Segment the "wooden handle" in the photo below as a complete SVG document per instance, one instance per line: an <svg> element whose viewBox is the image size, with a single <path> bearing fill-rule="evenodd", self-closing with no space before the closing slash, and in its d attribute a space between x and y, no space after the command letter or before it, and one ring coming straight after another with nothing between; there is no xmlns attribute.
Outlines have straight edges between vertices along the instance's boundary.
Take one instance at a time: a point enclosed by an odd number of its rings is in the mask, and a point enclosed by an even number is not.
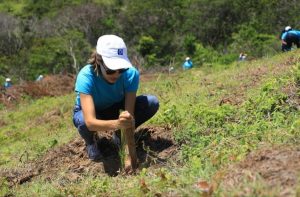
<svg viewBox="0 0 300 197"><path fill-rule="evenodd" d="M125 142L126 148L125 146L126 153L125 161L127 159L126 157L128 157L129 155L131 161L131 165L133 169L137 168L137 158L135 142L134 135L134 129L126 129L125 132Z"/></svg>

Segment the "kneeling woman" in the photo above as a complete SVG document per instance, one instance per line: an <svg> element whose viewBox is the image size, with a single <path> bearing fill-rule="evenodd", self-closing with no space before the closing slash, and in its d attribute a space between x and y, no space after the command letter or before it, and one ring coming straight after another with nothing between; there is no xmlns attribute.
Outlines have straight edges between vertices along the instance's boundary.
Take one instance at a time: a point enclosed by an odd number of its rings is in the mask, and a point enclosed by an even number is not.
<svg viewBox="0 0 300 197"><path fill-rule="evenodd" d="M122 38L114 35L103 35L97 40L96 52L93 53L86 66L81 69L76 79L75 90L77 94L76 103L74 110L73 121L80 134L85 141L87 148L88 155L91 160L97 160L102 157L101 150L99 150L93 136L96 131L102 131L124 129L129 136L133 137L133 133L136 127L137 127L152 117L157 111L159 107L158 99L154 96L150 95L144 95L136 96L139 83L139 72L131 64L127 56L127 48ZM120 109L125 111L120 113ZM130 139L134 144L134 139ZM129 162L129 166L134 165Z"/></svg>

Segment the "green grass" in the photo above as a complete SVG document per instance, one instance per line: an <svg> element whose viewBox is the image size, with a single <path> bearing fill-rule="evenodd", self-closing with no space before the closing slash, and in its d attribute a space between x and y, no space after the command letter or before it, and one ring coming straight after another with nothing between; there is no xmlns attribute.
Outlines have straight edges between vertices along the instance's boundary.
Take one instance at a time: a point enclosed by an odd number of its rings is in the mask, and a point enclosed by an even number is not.
<svg viewBox="0 0 300 197"><path fill-rule="evenodd" d="M10 1L6 0L2 0L4 1L0 1L0 11L3 12L9 12L15 14L13 15L18 15L22 13L24 6L26 5L25 0L8 0Z"/></svg>
<svg viewBox="0 0 300 197"><path fill-rule="evenodd" d="M270 145L287 144L297 146L300 141L300 112L288 102L289 94L281 90L288 86L299 83L300 79L300 53L296 51L290 53L280 54L276 56L250 62L243 62L242 64L220 65L213 67L194 68L185 72L178 72L173 75L161 74L154 81L142 83L139 90L139 94L146 93L157 95L160 101L160 109L156 116L146 123L152 125L167 125L171 127L176 141L181 145L179 156L176 161L170 160L164 167L144 169L138 175L126 177L122 176L112 177L105 175L94 176L84 175L82 179L75 182L67 182L62 185L63 178L59 177L55 180L47 181L41 178L13 188L10 192L18 196L152 196L158 195L189 196L199 196L201 192L194 187L198 180L212 180L217 172L233 162L238 162L244 158L247 153L259 148L261 144ZM6 167L10 168L20 165L20 157L27 151L30 159L38 158L47 150L64 143L73 138L77 134L71 122L72 101L74 94L57 98L44 98L30 104L22 106L18 110L0 113L7 125L0 128L0 149L1 159L0 168ZM279 189L275 187L270 192L261 181L248 186L253 195L257 194L274 196ZM238 97L237 93L243 93L242 101L237 105L224 104L220 106L220 101L225 97ZM285 64L290 65L286 68L275 72L267 71L262 76L253 78L253 72L262 72L263 69ZM55 116L50 122L42 118L47 116L47 111L61 111L60 116ZM7 194L6 181L2 181L1 192ZM222 188L218 188L214 191L217 196L223 196ZM299 85L296 93L299 97ZM234 192L238 195L242 189Z"/></svg>
<svg viewBox="0 0 300 197"><path fill-rule="evenodd" d="M73 99L72 95L56 98L44 98L27 105L20 105L19 110L9 111L3 114L3 119L6 124L7 125L0 128L0 164L6 167L10 167L18 165L20 161L34 159L43 154L47 149L51 148L55 145L59 145L68 142L77 133L73 127L71 120L71 111L73 102L67 102L68 100Z"/></svg>

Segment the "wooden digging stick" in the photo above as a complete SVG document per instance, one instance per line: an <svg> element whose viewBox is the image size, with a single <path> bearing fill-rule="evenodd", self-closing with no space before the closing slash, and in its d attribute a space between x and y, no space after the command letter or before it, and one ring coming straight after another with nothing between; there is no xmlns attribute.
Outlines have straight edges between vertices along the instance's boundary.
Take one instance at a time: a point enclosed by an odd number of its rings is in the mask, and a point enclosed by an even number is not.
<svg viewBox="0 0 300 197"><path fill-rule="evenodd" d="M129 161L131 164L132 169L138 168L137 167L137 159L135 141L134 137L135 127L133 122L132 128L126 129L121 129L121 148L119 154L121 161L121 167L123 170L125 166L126 168ZM122 111L123 110L120 110L120 114Z"/></svg>
<svg viewBox="0 0 300 197"><path fill-rule="evenodd" d="M125 168L126 166L126 161L129 160L131 161L131 165L132 169L138 168L137 167L137 158L135 142L134 135L135 130L134 127L133 128L127 129L126 129L124 133L125 135L125 145L128 145L126 146L125 147Z"/></svg>

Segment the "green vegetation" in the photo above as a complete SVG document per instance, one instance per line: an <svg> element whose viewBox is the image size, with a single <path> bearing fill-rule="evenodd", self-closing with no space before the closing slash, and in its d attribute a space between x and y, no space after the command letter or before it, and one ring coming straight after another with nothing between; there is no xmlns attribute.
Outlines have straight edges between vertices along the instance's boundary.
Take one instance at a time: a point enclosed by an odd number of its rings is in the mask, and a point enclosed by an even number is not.
<svg viewBox="0 0 300 197"><path fill-rule="evenodd" d="M56 98L46 98L40 99L35 102L34 103L20 106L20 109L16 111L7 111L4 109L1 113L1 120L4 120L6 126L0 128L1 156L0 163L2 167L10 167L19 165L19 164L36 158L44 154L46 150L55 146L68 142L74 135L72 127L72 122L70 121L71 113L72 103L66 101L73 98L72 95Z"/></svg>
<svg viewBox="0 0 300 197"><path fill-rule="evenodd" d="M56 0L13 0L9 1L0 1L0 36L1 40L0 51L0 80L8 76L16 83L20 80L33 80L40 74L56 74L64 71L75 73L84 65L99 36L105 34L117 34L123 38L128 46L130 58L137 60L137 65L142 65L145 69L156 67L167 67L172 61L175 67L180 67L185 57L190 56L197 67L206 64L229 64L235 61L241 52L247 53L248 58L255 58L274 55L280 51L280 42L278 38L281 31L285 26L290 25L294 28L298 28L300 3L293 1L288 4L283 1L273 0L246 2L242 0L200 0L180 1L176 0L170 1L150 0L146 1L134 0L127 1L113 0L66 0L62 1Z"/></svg>
<svg viewBox="0 0 300 197"><path fill-rule="evenodd" d="M168 125L172 129L174 137L180 146L179 157L158 168L145 168L135 176L123 176L111 177L107 175L83 174L82 178L74 182L68 182L63 179L63 173L50 181L42 177L37 178L22 185L8 189L8 184L4 179L0 181L1 195L10 194L18 196L151 196L159 195L198 196L201 192L194 186L199 179L219 182L214 176L228 165L243 160L247 154L263 146L284 145L298 146L300 139L300 121L299 104L293 104L293 98L299 96L300 66L300 55L299 50L289 53L250 62L236 63L214 67L209 66L176 73L171 75L165 74L158 75L157 79L141 84L140 93L151 93L158 96L161 104L158 114L146 124L153 125ZM71 122L72 102L68 102L74 97L74 94L57 98L44 98L30 104L22 106L17 110L7 112L3 109L0 114L6 124L2 126L0 134L1 168L14 168L29 160L35 159L42 155L48 150L67 142L77 134ZM252 195L263 196L275 196L280 187L274 187L271 191L260 178L255 183L243 183L252 190ZM233 193L227 193L226 188L218 187L213 191L215 196L227 196ZM224 102L226 97L230 102Z"/></svg>

